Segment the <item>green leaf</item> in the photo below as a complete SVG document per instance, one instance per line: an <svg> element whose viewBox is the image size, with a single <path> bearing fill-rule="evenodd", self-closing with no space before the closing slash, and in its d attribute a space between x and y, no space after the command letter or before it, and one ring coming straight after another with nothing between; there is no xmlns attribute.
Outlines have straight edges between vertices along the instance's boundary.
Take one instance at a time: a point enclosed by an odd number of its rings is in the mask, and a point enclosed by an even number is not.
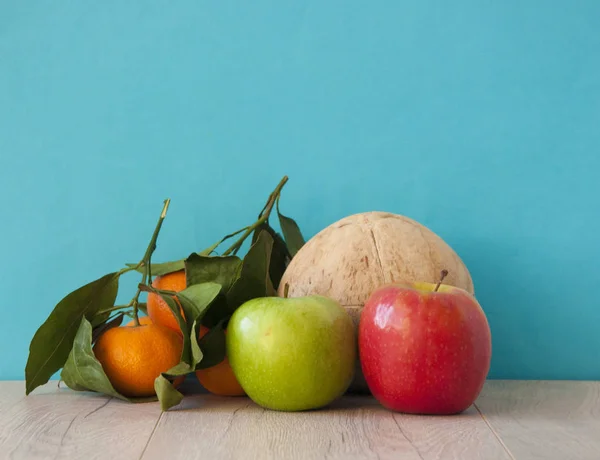
<svg viewBox="0 0 600 460"><path fill-rule="evenodd" d="M94 314L89 320L93 328L102 324L106 322L110 316L112 312L108 311L109 312L98 313L100 314Z"/></svg>
<svg viewBox="0 0 600 460"><path fill-rule="evenodd" d="M91 325L87 319L83 317L73 343L72 349L61 373L61 378L68 387L77 391L86 390L91 390L118 398L124 400L129 400L116 391L112 385L104 372L101 364L96 359L92 349L92 329Z"/></svg>
<svg viewBox="0 0 600 460"><path fill-rule="evenodd" d="M173 261L161 263L153 263L150 265L151 269L151 273L153 277L157 276L161 276L170 273L182 270L185 268L185 262L182 258L182 260ZM138 263L127 263L126 266L130 268L136 268L136 271L143 274L145 270L145 266L138 267Z"/></svg>
<svg viewBox="0 0 600 460"><path fill-rule="evenodd" d="M199 253L193 253L186 259L179 260L160 263L151 263L151 273L153 277L160 276L173 272L182 270L186 268L186 262L195 256L207 258L222 258L218 256L210 256L216 247L224 241L234 235L240 232L241 231L228 235L217 243ZM145 266L138 267L138 263L127 263L126 266L130 268L135 268L137 272L144 274ZM224 259L229 259L229 257L221 257Z"/></svg>
<svg viewBox="0 0 600 460"><path fill-rule="evenodd" d="M191 365L195 367L201 362L204 356L202 351L199 345L198 340L200 325L200 321L198 320L194 322L190 335L191 349L192 360Z"/></svg>
<svg viewBox="0 0 600 460"><path fill-rule="evenodd" d="M199 283L210 281L218 283L222 286L221 292L212 302L202 319L202 324L211 327L215 325L223 318L229 314L229 309L226 295L240 276L242 264L242 260L236 256L218 256L210 257L193 254L186 260L186 269L187 285L190 286Z"/></svg>
<svg viewBox="0 0 600 460"><path fill-rule="evenodd" d="M190 357L191 361L188 361L193 368L202 358L202 353L198 346L198 332L200 323L205 314L214 300L220 292L222 288L220 284L209 282L192 285L177 294L179 300L186 315L186 322L192 325L189 333L190 349Z"/></svg>
<svg viewBox="0 0 600 460"><path fill-rule="evenodd" d="M228 306L231 314L239 306L248 300L259 297L271 296L275 296L276 294L269 275L270 260L273 246L273 239L268 232L263 230L249 250L244 258L240 278L236 281L227 295Z"/></svg>
<svg viewBox="0 0 600 460"><path fill-rule="evenodd" d="M179 392L167 378L162 374L155 379L154 386L158 398L160 402L162 411L165 411L177 405L181 402L183 398L183 394Z"/></svg>
<svg viewBox="0 0 600 460"><path fill-rule="evenodd" d="M277 290L284 273L291 259L291 256L285 242L279 233L276 233L273 246L269 269L270 276L274 289Z"/></svg>
<svg viewBox="0 0 600 460"><path fill-rule="evenodd" d="M187 375L195 370L185 362L180 362L180 363L159 376L155 379L154 386L157 396L161 404L161 409L165 411L174 406L178 405L183 398L183 394L178 391L171 382L172 377Z"/></svg>
<svg viewBox="0 0 600 460"><path fill-rule="evenodd" d="M63 367L70 353L77 332L83 317L92 318L97 311L113 306L117 295L119 273L110 273L97 280L84 285L66 296L57 304L47 319L36 332L30 344L28 360L25 368L26 380L26 394L30 394L35 388L46 383L54 373Z"/></svg>
<svg viewBox="0 0 600 460"><path fill-rule="evenodd" d="M203 357L200 362L196 365L196 369L205 369L216 365L224 360L226 353L226 342L225 333L223 327L224 321L221 321L201 338L198 345L203 355Z"/></svg>
<svg viewBox="0 0 600 460"><path fill-rule="evenodd" d="M190 329L184 318L182 317L179 305L172 296L167 294L163 294L159 292L159 294L168 306L173 313L182 332L183 336L183 344L182 353L180 361L187 363L190 363L191 359L190 346L189 333Z"/></svg>
<svg viewBox="0 0 600 460"><path fill-rule="evenodd" d="M75 337L72 349L61 373L61 378L69 388L75 391L92 391L108 395L125 401L134 402L140 402L155 401L157 397L132 398L125 397L115 390L105 373L100 363L95 357L92 346L92 326L84 316Z"/></svg>
<svg viewBox="0 0 600 460"><path fill-rule="evenodd" d="M210 306L204 314L201 319L201 324L209 328L212 328L222 320L230 315L231 308L229 307L229 303L226 295L220 293L211 304Z"/></svg>
<svg viewBox="0 0 600 460"><path fill-rule="evenodd" d="M289 251L292 258L296 254L305 243L304 237L303 237L298 225L292 218L287 217L280 213L279 206L279 196L277 202L277 211L281 228Z"/></svg>
<svg viewBox="0 0 600 460"><path fill-rule="evenodd" d="M109 321L94 327L93 323L91 324L93 329L92 334L92 343L95 343L100 336L101 335L108 330L121 325L124 317L124 313L120 313Z"/></svg>
<svg viewBox="0 0 600 460"><path fill-rule="evenodd" d="M184 362L179 363L162 374L166 377L174 377L186 375L194 371L194 368L188 364Z"/></svg>
<svg viewBox="0 0 600 460"><path fill-rule="evenodd" d="M65 383L71 390L76 391L90 391L89 389L76 383L75 384L75 380L68 380L72 377L67 376L66 373L63 368L60 380L64 382L64 379L63 374L66 378L67 377L68 383ZM71 370L67 371L71 373Z"/></svg>
<svg viewBox="0 0 600 460"><path fill-rule="evenodd" d="M192 323L196 320L202 317L211 303L221 291L222 287L220 284L213 282L201 282L203 283L190 285L184 290L176 294L182 306L188 323Z"/></svg>
<svg viewBox="0 0 600 460"><path fill-rule="evenodd" d="M191 286L195 284L210 282L219 283L222 287L224 292L228 291L239 276L242 265L241 259L236 256L204 256L196 254L192 254L185 260L186 278L187 286Z"/></svg>
<svg viewBox="0 0 600 460"><path fill-rule="evenodd" d="M187 261L189 258L185 260L180 260L161 263L157 263L151 264L151 272L152 276L159 276L184 269ZM220 240L207 248L198 253L194 253L191 255L208 257L221 244L225 241L247 230L247 226L241 229L225 236ZM138 267L138 263L127 263L126 266L130 268L135 268L140 273L144 273L144 267ZM211 281L210 279L205 281Z"/></svg>
<svg viewBox="0 0 600 460"><path fill-rule="evenodd" d="M267 223L265 223L258 227L254 232L252 242L254 243L263 229L270 234L274 241L270 260L269 273L274 289L277 290L283 275L291 259L291 256L284 240L281 235L277 232Z"/></svg>

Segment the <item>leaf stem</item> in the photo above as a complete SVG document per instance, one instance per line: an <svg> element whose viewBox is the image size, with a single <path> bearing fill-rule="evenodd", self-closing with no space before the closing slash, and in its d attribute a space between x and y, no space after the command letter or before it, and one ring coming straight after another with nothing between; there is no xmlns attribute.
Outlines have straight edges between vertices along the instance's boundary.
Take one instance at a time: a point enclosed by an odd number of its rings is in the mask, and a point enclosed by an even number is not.
<svg viewBox="0 0 600 460"><path fill-rule="evenodd" d="M247 226L245 227L225 236L219 241L208 248L199 253L201 255L210 256L212 252L226 240L235 236L245 231L250 227Z"/></svg>
<svg viewBox="0 0 600 460"><path fill-rule="evenodd" d="M98 311L96 314L97 315L101 314L118 310L128 308L132 305L119 305L113 307Z"/></svg>
<svg viewBox="0 0 600 460"><path fill-rule="evenodd" d="M232 253L235 255L246 239L254 230L268 221L271 212L283 187L288 180L288 176L284 176L279 183L273 192L271 193L265 206L261 212L257 221L253 224L249 226L239 239L228 248L223 254L223 257Z"/></svg>
<svg viewBox="0 0 600 460"><path fill-rule="evenodd" d="M126 268L121 269L118 273L119 276L131 271L136 270L138 267L139 269L140 264L135 265L137 266L124 267Z"/></svg>
<svg viewBox="0 0 600 460"><path fill-rule="evenodd" d="M138 265L137 268L144 266L144 271L142 277L141 285L146 285L151 282L151 258L152 254L156 248L156 242L170 203L170 199L168 197L164 202L163 208L155 228L151 239L143 258ZM128 305L133 307L133 318L135 326L139 326L138 308L139 296L143 290L138 286L137 292Z"/></svg>
<svg viewBox="0 0 600 460"><path fill-rule="evenodd" d="M150 285L141 283L138 285L138 289L143 292L145 292L157 294L167 295L176 297L179 293L179 292L174 291L170 290L158 289Z"/></svg>

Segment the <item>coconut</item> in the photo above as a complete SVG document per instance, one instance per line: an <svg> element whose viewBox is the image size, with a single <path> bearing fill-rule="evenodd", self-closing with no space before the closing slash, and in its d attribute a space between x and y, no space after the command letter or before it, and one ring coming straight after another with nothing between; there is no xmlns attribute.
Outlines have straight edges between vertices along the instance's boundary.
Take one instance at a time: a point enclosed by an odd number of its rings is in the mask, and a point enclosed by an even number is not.
<svg viewBox="0 0 600 460"><path fill-rule="evenodd" d="M368 212L348 216L330 225L311 238L296 254L288 266L280 282L278 295L283 296L287 284L289 297L298 297L318 294L337 300L349 313L357 327L364 304L372 292L380 286L393 283L405 283L417 281L438 282L442 269L449 270L443 284L454 285L474 294L473 284L469 271L457 253L440 237L425 226L405 216L383 212ZM369 392L358 361L355 379L350 388L351 392Z"/></svg>

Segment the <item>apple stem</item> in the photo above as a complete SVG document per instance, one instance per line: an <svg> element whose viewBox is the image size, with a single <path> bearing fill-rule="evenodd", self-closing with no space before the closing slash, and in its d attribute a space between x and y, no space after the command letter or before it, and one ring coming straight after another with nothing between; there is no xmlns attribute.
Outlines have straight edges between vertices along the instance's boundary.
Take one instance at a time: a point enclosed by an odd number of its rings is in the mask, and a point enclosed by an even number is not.
<svg viewBox="0 0 600 460"><path fill-rule="evenodd" d="M438 282L434 289L434 292L437 292L439 289L443 281L449 273L448 270L444 269L441 272L439 281Z"/></svg>
<svg viewBox="0 0 600 460"><path fill-rule="evenodd" d="M288 298L289 290L289 285L287 282L284 287L284 298Z"/></svg>

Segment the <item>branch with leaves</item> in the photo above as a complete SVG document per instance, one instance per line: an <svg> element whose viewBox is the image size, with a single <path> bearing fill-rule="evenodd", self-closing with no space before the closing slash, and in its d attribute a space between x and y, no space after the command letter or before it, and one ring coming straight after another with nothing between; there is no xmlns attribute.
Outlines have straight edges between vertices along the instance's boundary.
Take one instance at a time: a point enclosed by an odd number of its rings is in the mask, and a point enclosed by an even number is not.
<svg viewBox="0 0 600 460"><path fill-rule="evenodd" d="M175 316L183 334L183 349L179 364L161 374L155 381L156 399L160 400L163 411L178 404L183 396L172 384L173 378L219 364L225 357L225 330L227 322L235 310L246 301L256 297L275 296L282 276L291 259L305 242L296 221L280 213L279 205L281 192L288 179L286 175L272 192L254 223L227 235L214 244L199 252L194 252L184 259L162 263L152 263L151 259L170 201L166 200L146 251L140 262L126 264L125 268L108 274L79 288L65 296L54 308L32 338L26 369L26 395L47 382L57 372L62 369L61 378L69 388L78 391L93 391L133 402L148 401L150 398L127 398L114 389L93 352L93 345L99 336L111 328L120 326L125 315L132 315L135 324L139 324L138 313L146 307L139 299L142 292L153 292L165 301ZM152 277L185 269L186 289L180 292L159 290L152 286ZM142 278L132 299L127 305L115 305L121 276L134 271L141 273ZM268 222L275 209L283 235L279 234ZM216 255L217 250L226 240L238 237L221 255ZM244 243L249 237L251 241L249 249L242 259L237 255ZM198 340L200 326L207 326L211 331Z"/></svg>

